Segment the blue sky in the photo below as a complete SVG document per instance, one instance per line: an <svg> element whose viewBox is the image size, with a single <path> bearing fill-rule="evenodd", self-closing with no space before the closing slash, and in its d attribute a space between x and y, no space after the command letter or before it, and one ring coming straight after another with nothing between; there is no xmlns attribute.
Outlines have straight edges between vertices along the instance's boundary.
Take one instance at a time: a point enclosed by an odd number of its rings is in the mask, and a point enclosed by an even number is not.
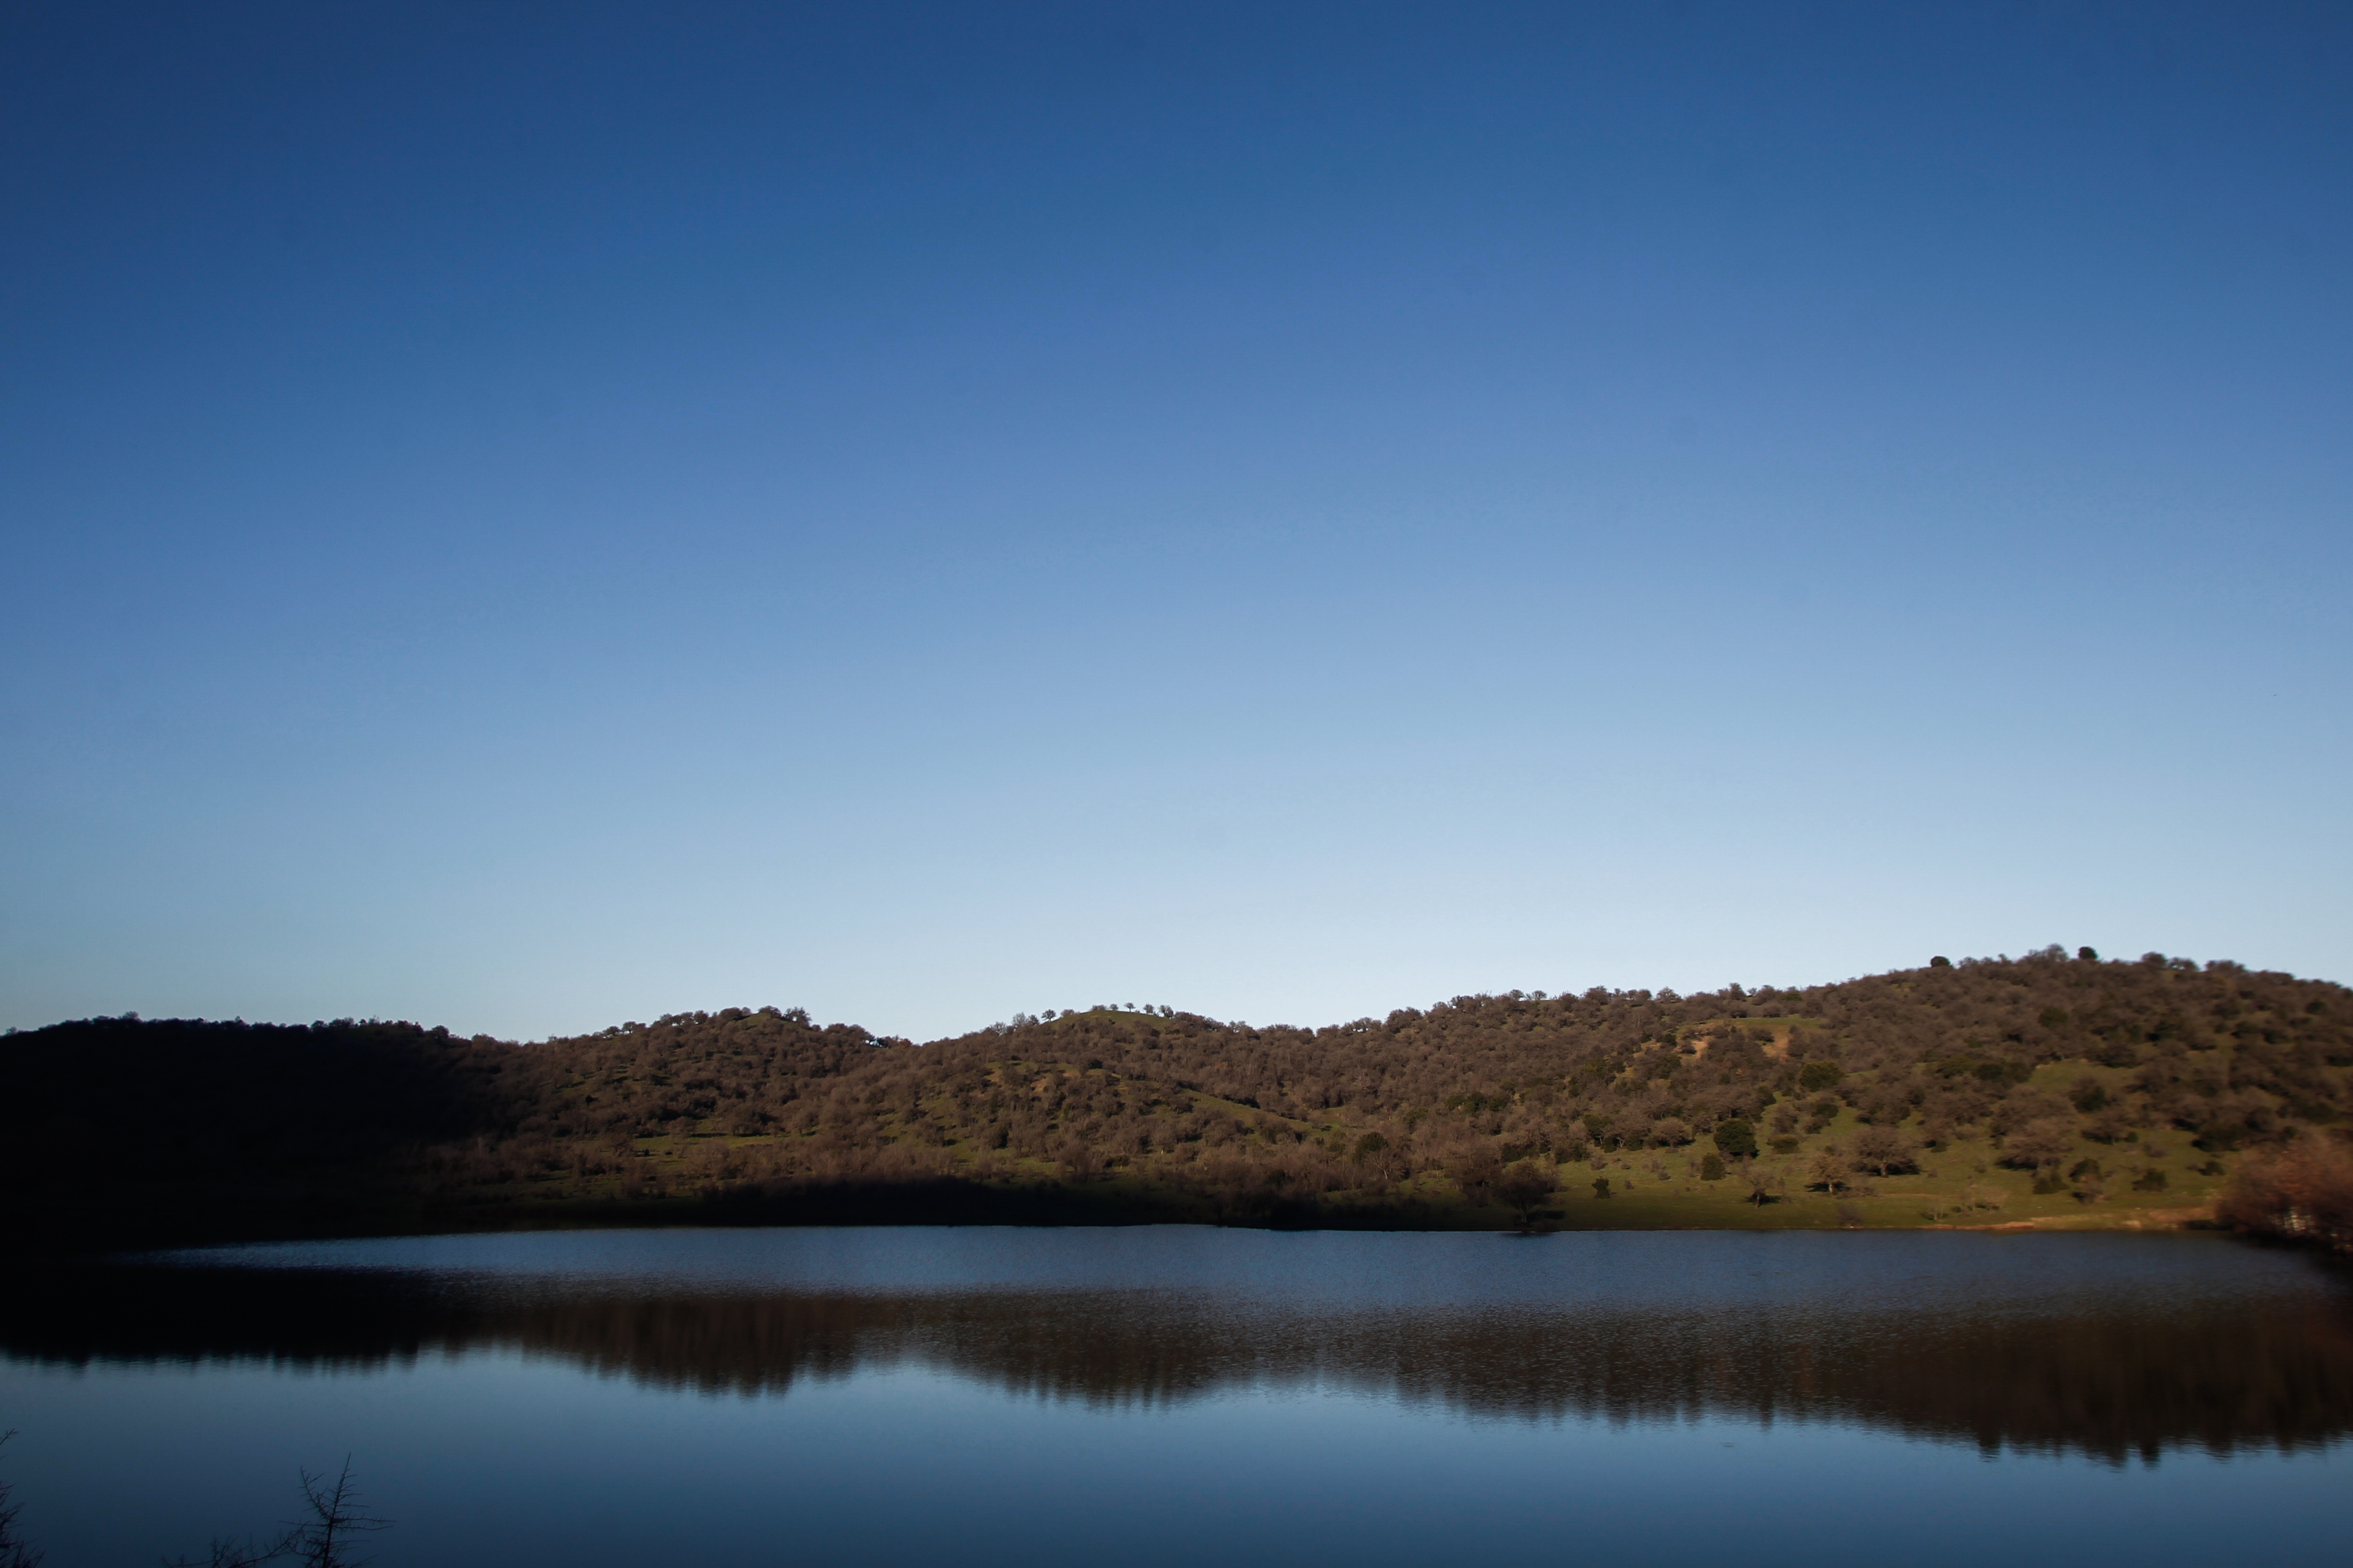
<svg viewBox="0 0 2353 1568"><path fill-rule="evenodd" d="M2353 490L2353 22L2339 6L20 6L0 22L0 1024L84 1016L400 1016L525 1038L691 1008L773 1003L923 1038L1046 1007L1160 1001L1227 1017L1324 1023L1477 990L1800 983L2057 941L2353 978L2346 532Z"/></svg>

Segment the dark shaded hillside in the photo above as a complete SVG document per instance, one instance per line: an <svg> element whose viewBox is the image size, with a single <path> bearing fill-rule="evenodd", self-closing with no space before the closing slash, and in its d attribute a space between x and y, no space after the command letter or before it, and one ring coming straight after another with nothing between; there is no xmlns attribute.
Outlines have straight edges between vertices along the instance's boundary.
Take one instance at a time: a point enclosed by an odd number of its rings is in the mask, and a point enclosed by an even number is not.
<svg viewBox="0 0 2353 1568"><path fill-rule="evenodd" d="M1455 1223L1515 1165L1581 1191L1598 1171L1629 1190L1722 1196L1745 1174L1757 1202L1814 1190L1837 1198L1937 1164L1970 1177L1962 1204L1991 1207L2011 1188L2094 1204L2219 1178L2237 1152L2333 1133L2352 1103L2353 994L2334 984L2163 957L2110 963L2049 950L2021 959L1971 960L1798 990L1481 995L1319 1029L1230 1025L1165 1010L1050 1014L920 1047L773 1008L684 1015L526 1047L375 1022L295 1027L93 1019L0 1040L0 1132L6 1136L8 1232L19 1241L88 1229L148 1237L678 1215L690 1197L702 1218L1180 1216L1249 1222Z"/></svg>
<svg viewBox="0 0 2353 1568"><path fill-rule="evenodd" d="M495 1170L526 1129L540 1130L558 1088L581 1070L596 1072L606 1037L532 1047L400 1022L340 1020L299 1026L129 1017L79 1020L0 1038L0 1235L11 1244L75 1244L87 1234L99 1245L406 1226L470 1176ZM742 1034L763 1041L758 1070L780 1081L835 1072L878 1044L861 1030L788 1021L771 1010Z"/></svg>
<svg viewBox="0 0 2353 1568"><path fill-rule="evenodd" d="M290 1026L174 1020L142 1021L133 1016L76 1021L0 1038L0 1170L9 1236L65 1235L90 1225L110 1236L172 1237L226 1226L238 1232L319 1223L383 1193L387 1172L407 1166L420 1147L479 1134L500 1124L517 1048L482 1036L468 1040L409 1024L342 1021Z"/></svg>

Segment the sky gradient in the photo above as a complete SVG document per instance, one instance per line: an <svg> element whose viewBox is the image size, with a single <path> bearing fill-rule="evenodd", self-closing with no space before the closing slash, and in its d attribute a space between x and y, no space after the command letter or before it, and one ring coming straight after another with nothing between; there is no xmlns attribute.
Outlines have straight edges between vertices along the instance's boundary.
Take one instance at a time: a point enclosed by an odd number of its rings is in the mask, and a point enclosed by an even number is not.
<svg viewBox="0 0 2353 1568"><path fill-rule="evenodd" d="M1045 1008L1143 1001L1257 1021L1331 1022L1478 990L1800 983L2057 941L2353 978L2348 510L2353 486L2353 13L2340 6L14 6L0 20L0 1025L84 1016L396 1016L526 1038L693 1008L776 1004L922 1039Z"/></svg>

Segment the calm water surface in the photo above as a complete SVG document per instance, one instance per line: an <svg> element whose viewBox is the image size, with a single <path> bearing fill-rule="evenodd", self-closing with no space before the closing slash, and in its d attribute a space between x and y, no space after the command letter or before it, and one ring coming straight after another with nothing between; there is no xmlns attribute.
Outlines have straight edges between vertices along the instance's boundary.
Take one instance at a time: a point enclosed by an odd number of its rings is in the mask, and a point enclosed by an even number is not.
<svg viewBox="0 0 2353 1568"><path fill-rule="evenodd" d="M2330 1265L2214 1238L1948 1235L1355 1235L1155 1227L1092 1230L923 1229L642 1231L421 1238L206 1250L18 1273L0 1314L0 1426L21 1429L0 1463L52 1568L152 1563L288 1517L293 1470L353 1461L390 1530L370 1544L385 1567L531 1563L1432 1563L1595 1555L1650 1563L2345 1563L2353 1475L2353 1289Z"/></svg>

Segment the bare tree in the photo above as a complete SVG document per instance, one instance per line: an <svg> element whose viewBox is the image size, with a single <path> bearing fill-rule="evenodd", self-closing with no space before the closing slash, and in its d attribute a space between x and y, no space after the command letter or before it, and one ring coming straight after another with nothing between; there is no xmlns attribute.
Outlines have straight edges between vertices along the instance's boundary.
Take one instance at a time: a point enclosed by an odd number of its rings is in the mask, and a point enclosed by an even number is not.
<svg viewBox="0 0 2353 1568"><path fill-rule="evenodd" d="M185 1557L167 1561L165 1568L245 1568L289 1558L312 1568L359 1568L369 1560L355 1554L356 1537L388 1528L391 1521L365 1511L348 1458L332 1480L302 1468L297 1475L310 1517L287 1523L280 1535L238 1542L217 1538L209 1544L207 1557L201 1562ZM2 1559L0 1568L14 1568Z"/></svg>
<svg viewBox="0 0 2353 1568"><path fill-rule="evenodd" d="M305 1470L300 1472L301 1488L312 1517L300 1524L294 1553L298 1560L315 1568L355 1568L366 1560L353 1555L355 1543L352 1538L388 1528L391 1521L366 1512L353 1479L349 1456L332 1482Z"/></svg>
<svg viewBox="0 0 2353 1568"><path fill-rule="evenodd" d="M23 1505L10 1502L10 1487L0 1481L0 1568L37 1568L45 1554L33 1549L18 1532L16 1522ZM13 1429L0 1436L0 1445L4 1445L17 1434Z"/></svg>
<svg viewBox="0 0 2353 1568"><path fill-rule="evenodd" d="M166 1568L255 1568L259 1564L282 1558L291 1550L292 1531L287 1534L263 1542L248 1539L242 1543L217 1537L209 1544L207 1557L201 1563L185 1556L166 1561Z"/></svg>

